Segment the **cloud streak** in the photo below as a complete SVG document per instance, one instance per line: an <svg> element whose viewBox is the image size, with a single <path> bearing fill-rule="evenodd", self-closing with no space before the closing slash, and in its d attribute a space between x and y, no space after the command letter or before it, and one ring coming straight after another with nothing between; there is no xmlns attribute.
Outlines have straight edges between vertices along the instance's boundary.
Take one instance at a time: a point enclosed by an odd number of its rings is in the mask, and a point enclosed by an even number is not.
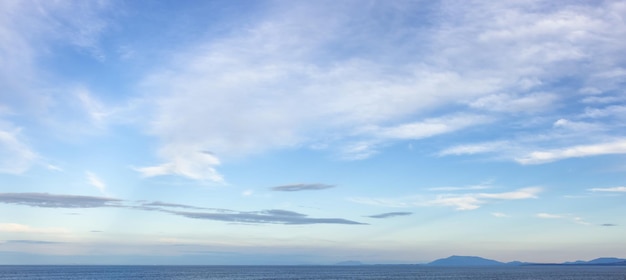
<svg viewBox="0 0 626 280"><path fill-rule="evenodd" d="M322 190L336 187L334 185L322 184L293 184L291 185L285 185L272 187L271 190L275 191L288 192L304 191L311 190Z"/></svg>
<svg viewBox="0 0 626 280"><path fill-rule="evenodd" d="M210 220L226 222L241 223L298 225L311 224L334 224L357 225L365 225L363 223L341 218L314 218L304 214L291 211L276 209L257 211L239 211L224 209L199 207L188 205L163 202L145 202L138 205L134 205L126 201L119 199L89 196L65 195L59 195L44 193L0 193L0 203L20 205L33 207L52 208L86 208L113 207L149 211L158 211L188 218ZM4 224L7 231L29 231L28 227L15 224ZM202 212L192 212L188 211L172 210L172 208L195 210L202 210Z"/></svg>
<svg viewBox="0 0 626 280"><path fill-rule="evenodd" d="M437 206L452 207L458 210L474 210L479 208L485 204L506 200L520 200L536 198L542 189L538 187L521 188L515 191L496 193L476 193L454 194L442 194L434 196L414 196L396 199L390 198L350 198L350 200L356 203L366 204L385 207L407 208L412 207L428 207Z"/></svg>
<svg viewBox="0 0 626 280"><path fill-rule="evenodd" d="M23 173L29 169L38 159L39 157L21 138L21 129L14 128L3 130L3 123L0 118L0 173L19 174Z"/></svg>
<svg viewBox="0 0 626 280"><path fill-rule="evenodd" d="M587 222L582 218L581 217L573 216L569 214L559 214L543 213L540 213L536 214L537 219L538 218L545 219L552 219L565 220L573 222L578 224L587 226L592 224Z"/></svg>
<svg viewBox="0 0 626 280"><path fill-rule="evenodd" d="M334 224L357 225L366 225L366 224L345 219L335 218L312 218L300 213L289 211L272 209L274 210L267 210L251 212L242 212L220 213L198 212L168 211L164 211L169 213L189 218L239 223L254 223L277 224L293 225L316 224Z"/></svg>
<svg viewBox="0 0 626 280"><path fill-rule="evenodd" d="M379 219L383 219L396 217L403 216L408 216L414 214L411 212L386 212L388 213L383 213L374 215L366 216L366 217Z"/></svg>
<svg viewBox="0 0 626 280"><path fill-rule="evenodd" d="M89 171L87 171L86 174L87 180L90 185L96 188L103 194L105 194L106 190L106 185L98 176L93 173Z"/></svg>
<svg viewBox="0 0 626 280"><path fill-rule="evenodd" d="M123 201L119 199L91 196L69 195L60 195L45 193L0 193L0 203L21 205L34 207L53 208L86 208L109 207L116 207Z"/></svg>
<svg viewBox="0 0 626 280"><path fill-rule="evenodd" d="M600 188L593 188L589 189L589 191L596 192L613 192L622 193L626 193L626 187L624 186L618 186L618 187Z"/></svg>
<svg viewBox="0 0 626 280"><path fill-rule="evenodd" d="M522 164L540 164L571 158L575 158L615 154L626 154L626 140L619 140L620 141L589 145L582 145L558 149L532 152L525 156L516 159L516 161Z"/></svg>

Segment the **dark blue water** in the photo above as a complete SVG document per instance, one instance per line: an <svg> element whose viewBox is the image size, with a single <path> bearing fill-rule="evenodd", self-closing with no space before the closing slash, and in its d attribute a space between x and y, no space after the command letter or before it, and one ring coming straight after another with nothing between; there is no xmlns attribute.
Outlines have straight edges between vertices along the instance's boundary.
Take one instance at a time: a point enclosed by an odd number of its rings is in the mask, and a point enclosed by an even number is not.
<svg viewBox="0 0 626 280"><path fill-rule="evenodd" d="M532 266L510 267L469 267L461 268L412 266L408 265L382 265L380 266L0 266L0 279L27 279L66 280L89 279L93 280L128 279L152 279L156 280L173 279L209 279L232 280L267 279L333 279L338 280L355 279L417 279L430 280L439 279L454 280L458 279L469 280L539 280L543 279L560 280L626 280L626 267L566 266Z"/></svg>

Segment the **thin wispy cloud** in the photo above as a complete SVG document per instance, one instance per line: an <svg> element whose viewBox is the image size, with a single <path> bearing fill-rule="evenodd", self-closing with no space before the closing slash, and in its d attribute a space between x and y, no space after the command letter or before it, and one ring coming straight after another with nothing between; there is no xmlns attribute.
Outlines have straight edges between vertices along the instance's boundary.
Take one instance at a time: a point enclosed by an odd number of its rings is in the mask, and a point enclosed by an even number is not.
<svg viewBox="0 0 626 280"><path fill-rule="evenodd" d="M59 195L43 193L0 193L0 203L21 205L34 207L55 208L85 208L112 207L132 209L148 211L157 211L172 214L189 218L220 221L226 222L259 224L259 223L292 225L303 224L336 224L359 225L363 223L341 218L314 218L304 214L286 210L275 209L258 211L240 211L225 209L199 207L188 205L163 202L146 202L136 205L130 202L118 199L88 196L64 195ZM29 229L19 225L5 224L7 228L16 231ZM171 208L176 208L196 210L202 210L202 212L192 212L173 210Z"/></svg>
<svg viewBox="0 0 626 280"><path fill-rule="evenodd" d="M489 142L470 144L464 144L451 147L444 149L437 154L441 156L458 155L472 155L477 154L490 153L502 151L510 147L513 144L506 141L495 141L493 142Z"/></svg>
<svg viewBox="0 0 626 280"><path fill-rule="evenodd" d="M490 214L493 216L499 218L505 218L510 217L510 216L504 213L500 212L494 212Z"/></svg>
<svg viewBox="0 0 626 280"><path fill-rule="evenodd" d="M172 162L165 163L155 166L140 167L134 169L146 177L150 177L170 175L176 175L198 180L208 180L216 182L224 182L223 177L216 171L215 167L220 165L220 160L212 154L200 151L195 148L187 146L182 147L169 147L163 148L160 152L164 157L174 159Z"/></svg>
<svg viewBox="0 0 626 280"><path fill-rule="evenodd" d="M593 188L589 189L589 191L596 192L611 192L622 193L626 193L626 187L624 186L619 186L617 187L599 188Z"/></svg>
<svg viewBox="0 0 626 280"><path fill-rule="evenodd" d="M519 200L537 198L537 195L543 190L538 187L530 187L509 192L493 193L473 193L457 195L440 195L434 199L426 202L427 205L446 206L454 207L458 210L471 210L478 209L481 205L500 200Z"/></svg>
<svg viewBox="0 0 626 280"><path fill-rule="evenodd" d="M583 225L587 225L585 226L591 225L591 223L585 221L582 217L574 216L570 214L559 214L543 213L540 213L536 214L537 219L538 218L545 219L566 220L577 224Z"/></svg>
<svg viewBox="0 0 626 280"><path fill-rule="evenodd" d="M270 224L300 225L307 224L335 224L358 225L365 225L364 223L338 218L312 218L300 213L283 210L262 210L264 211L248 212L237 212L233 211L229 213L194 212L172 211L166 211L166 212L177 215L195 219L213 220L226 222L241 223L251 223L255 224L259 223Z"/></svg>
<svg viewBox="0 0 626 280"><path fill-rule="evenodd" d="M311 131L328 131L342 139L333 144L354 147L354 143L375 143L411 139L422 139L491 123L514 113L547 112L559 103L560 93L540 91L533 89L553 77L537 69L558 69L569 75L579 75L559 65L564 61L583 59L586 49L579 49L564 38L581 28L588 30L602 29L596 24L583 25L579 21L591 21L589 17L577 18L565 13L554 12L564 19L557 32L551 22L520 11L508 21L499 21L486 30L480 18L463 10L469 7L461 6L446 11L450 17L457 13L466 15L462 21L443 30L425 31L414 38L430 38L431 50L444 50L455 45L455 53L433 52L430 61L408 61L394 67L397 71L385 70L383 61L355 54L358 59L337 60L331 65L320 63L320 55L328 52L327 47L345 38L347 25L342 24L342 19L319 22L315 16L316 12L285 14L267 19L263 25L253 26L250 31L214 42L211 48L193 48L172 62L178 72L158 71L144 83L159 92L178 92L177 96L164 95L157 100L159 114L153 132L166 141L165 147L211 147L222 155L248 153L301 144L309 139L328 138L324 135L303 133L303 126L311 127ZM404 120L410 116L460 101L468 105L465 113L410 120ZM253 96L273 99L272 114L267 114L264 107L241 102ZM516 58L505 63L493 56L475 57L476 50L485 48L508 54L503 56ZM235 106L245 106L246 116L221 118L218 123L203 112L231 115ZM347 157L359 160L374 155L378 145L359 145L358 154ZM481 6L488 15L496 16L511 6L501 4L491 7ZM268 23L276 21L319 23L296 25L294 29ZM206 110L179 110L199 106L196 100L211 100ZM360 45L375 49L386 47L368 39ZM450 68L444 62L460 58L467 63ZM166 153L161 153L169 163L181 162ZM580 38L581 47L590 48L590 44L582 44L582 40L594 41L598 38ZM249 92L250 88L275 89L262 92ZM512 47L510 41L522 42L534 38L521 45ZM477 111L505 115L499 116L471 113ZM187 135L173 141L166 135ZM393 22L384 22L389 30L393 30ZM288 43L277 40L285 37L293 38ZM538 44L537 40L547 40L553 44ZM184 157L190 164L197 161L190 157ZM473 39L459 43L460 37ZM294 76L298 76L297 85L291 81ZM535 46L535 52L527 53L531 46ZM360 12L377 13L366 8ZM386 38L396 40L392 32ZM469 31L471 36L458 36ZM515 92L502 94L503 89ZM253 53L241 49L256 49ZM489 71L474 71L476 67ZM208 94L217 91L225 95ZM319 33L323 25L326 33ZM290 116L288 120L277 116ZM502 30L511 31L505 35ZM394 48L397 53L403 49Z"/></svg>
<svg viewBox="0 0 626 280"><path fill-rule="evenodd" d="M21 129L10 126L4 131L4 126L0 118L0 156L0 173L20 174L28 170L37 160L39 156L25 143L21 136Z"/></svg>
<svg viewBox="0 0 626 280"><path fill-rule="evenodd" d="M379 219L383 219L396 217L403 216L408 216L414 214L411 212L386 212L388 213L383 213L374 215L366 216L366 217Z"/></svg>
<svg viewBox="0 0 626 280"><path fill-rule="evenodd" d="M525 156L515 159L522 164L541 164L569 158L576 158L594 156L613 154L626 154L626 140L621 140L619 141L590 145L583 145L551 150L532 152Z"/></svg>
<svg viewBox="0 0 626 280"><path fill-rule="evenodd" d="M202 209L206 209L208 208L199 207L188 205L172 203L160 202L161 201L156 201L154 202L143 203L138 207L147 208L145 209L153 208L157 209L166 208L175 208L194 209L200 210Z"/></svg>
<svg viewBox="0 0 626 280"><path fill-rule="evenodd" d="M536 215L538 218L549 219L559 219L564 217L561 215L545 213L539 213Z"/></svg>
<svg viewBox="0 0 626 280"><path fill-rule="evenodd" d="M0 193L0 203L21 205L34 207L53 208L86 208L109 207L114 207L119 206L119 203L123 201L119 199L92 196L70 195L61 195L45 193Z"/></svg>
<svg viewBox="0 0 626 280"><path fill-rule="evenodd" d="M472 185L474 186L458 187L440 187L430 188L427 190L432 191L440 191L438 192L447 191L463 191L482 190L491 188L490 186L486 185Z"/></svg>
<svg viewBox="0 0 626 280"><path fill-rule="evenodd" d="M87 171L86 174L87 180L90 185L96 188L103 194L107 193L106 192L106 185L98 176L93 173L89 171Z"/></svg>
<svg viewBox="0 0 626 280"><path fill-rule="evenodd" d="M271 190L275 191L288 192L302 191L313 190L322 190L336 187L334 185L322 184L293 184L291 185L285 185L272 187Z"/></svg>
<svg viewBox="0 0 626 280"><path fill-rule="evenodd" d="M455 193L449 194L441 194L433 196L412 196L401 198L366 198L360 197L350 198L349 200L356 203L373 205L387 207L399 207L397 208L440 206L452 207L458 210L472 210L480 208L483 205L497 201L516 200L520 200L537 198L539 193L542 192L542 188L536 187L529 187L508 192L494 193L467 193L459 194Z"/></svg>

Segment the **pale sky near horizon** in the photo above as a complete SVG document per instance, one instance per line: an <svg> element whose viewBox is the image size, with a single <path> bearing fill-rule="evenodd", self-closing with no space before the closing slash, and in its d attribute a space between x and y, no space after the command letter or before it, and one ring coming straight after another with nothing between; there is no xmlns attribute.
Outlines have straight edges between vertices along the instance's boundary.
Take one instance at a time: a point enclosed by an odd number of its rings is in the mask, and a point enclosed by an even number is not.
<svg viewBox="0 0 626 280"><path fill-rule="evenodd" d="M133 264L327 264L349 260L371 263L419 263L453 255L474 255L505 261L560 262L626 255L626 1L139 1L29 1L0 0L0 264L65 263Z"/></svg>

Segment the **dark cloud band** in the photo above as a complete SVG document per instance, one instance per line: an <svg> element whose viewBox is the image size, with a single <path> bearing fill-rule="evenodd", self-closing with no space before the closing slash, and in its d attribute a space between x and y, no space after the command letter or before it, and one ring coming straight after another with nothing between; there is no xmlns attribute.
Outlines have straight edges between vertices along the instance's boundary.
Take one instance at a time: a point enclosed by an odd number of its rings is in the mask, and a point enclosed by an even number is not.
<svg viewBox="0 0 626 280"><path fill-rule="evenodd" d="M262 223L291 225L312 224L332 224L361 225L362 223L340 218L312 218L304 214L286 210L275 209L267 210L246 212L224 209L199 207L188 205L163 202L149 202L138 205L133 205L123 200L103 197L68 195L60 195L44 193L0 193L0 203L22 205L34 207L57 208L85 208L108 207L115 207L147 211L157 211L190 218L239 223ZM173 208L192 210L197 210L200 212L182 211L173 210Z"/></svg>
<svg viewBox="0 0 626 280"><path fill-rule="evenodd" d="M0 203L23 205L35 207L54 208L85 208L110 207L117 206L122 200L110 198L89 196L69 195L59 195L44 193L0 193Z"/></svg>

